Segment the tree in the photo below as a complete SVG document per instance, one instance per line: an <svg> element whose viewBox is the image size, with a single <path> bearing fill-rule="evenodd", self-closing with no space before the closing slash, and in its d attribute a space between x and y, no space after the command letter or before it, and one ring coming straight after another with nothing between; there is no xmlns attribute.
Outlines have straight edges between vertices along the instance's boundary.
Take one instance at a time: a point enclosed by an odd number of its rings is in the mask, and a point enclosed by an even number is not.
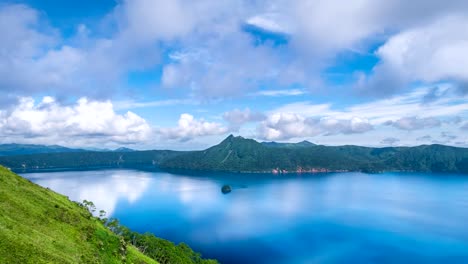
<svg viewBox="0 0 468 264"><path fill-rule="evenodd" d="M90 213L94 213L96 211L96 207L92 201L84 200L83 200L82 204Z"/></svg>

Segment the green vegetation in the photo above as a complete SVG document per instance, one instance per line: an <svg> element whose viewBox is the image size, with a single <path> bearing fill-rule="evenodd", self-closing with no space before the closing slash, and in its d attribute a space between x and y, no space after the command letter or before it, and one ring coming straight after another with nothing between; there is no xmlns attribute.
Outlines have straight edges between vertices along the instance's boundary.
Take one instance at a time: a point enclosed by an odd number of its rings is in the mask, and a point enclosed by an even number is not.
<svg viewBox="0 0 468 264"><path fill-rule="evenodd" d="M226 194L231 192L232 191L232 187L228 185L223 185L221 190L223 194Z"/></svg>
<svg viewBox="0 0 468 264"><path fill-rule="evenodd" d="M195 253L185 244L177 245L149 234L142 235L131 231L119 225L117 221L105 219L105 212L100 212L101 219L93 216L90 212L95 210L93 203L85 200L82 204L72 202L66 197L32 183L0 166L0 263L135 263L141 264L164 263L217 263L213 260L202 260L199 254Z"/></svg>
<svg viewBox="0 0 468 264"><path fill-rule="evenodd" d="M451 147L439 145L426 145L415 147L399 147L373 148L354 146L326 146L316 145L297 147L291 147L291 145L271 147L271 143L265 145L254 140L231 136L219 144L203 151L198 151L182 154L163 161L160 166L166 169L180 169L243 172L270 172L274 170L291 172L302 171L361 171L368 172L391 171L451 172L468 173L468 149Z"/></svg>
<svg viewBox="0 0 468 264"><path fill-rule="evenodd" d="M116 219L112 219L107 222L107 226L116 234L123 238L127 243L137 248L148 256L159 261L161 264L182 263L211 264L219 263L216 260L202 259L201 255L195 252L187 245L183 243L176 245L169 241L157 237L150 233L141 234L136 232L134 232L125 227L120 225Z"/></svg>
<svg viewBox="0 0 468 264"><path fill-rule="evenodd" d="M163 150L123 152L93 152L53 153L0 157L0 164L8 167L15 171L25 171L49 169L82 169L127 167L134 168L150 167L169 170L175 169L210 171L247 172L268 172L277 171L281 172L334 171L361 171L365 172L398 171L441 172L468 173L468 149L437 145L425 145L414 147L396 147L374 148L355 146L330 146L316 145L306 141L295 143L258 142L254 140L237 137L231 135L219 144L202 151L183 152Z"/></svg>
<svg viewBox="0 0 468 264"><path fill-rule="evenodd" d="M93 169L97 168L142 167L149 166L153 167L159 164L164 160L181 154L182 152L163 150L155 150L151 151L99 152L90 151L69 153L47 153L28 155L6 156L0 158L0 164L15 171L25 171L47 169Z"/></svg>
<svg viewBox="0 0 468 264"><path fill-rule="evenodd" d="M308 141L303 141L296 143L280 143L272 141L273 142L261 142L262 145L269 147L273 147L290 148L299 148L315 146L317 144L312 143Z"/></svg>
<svg viewBox="0 0 468 264"><path fill-rule="evenodd" d="M53 153L76 152L80 152L85 150L79 149L72 149L56 145L47 146L43 145L21 144L0 144L0 156L23 155L31 154L46 153Z"/></svg>

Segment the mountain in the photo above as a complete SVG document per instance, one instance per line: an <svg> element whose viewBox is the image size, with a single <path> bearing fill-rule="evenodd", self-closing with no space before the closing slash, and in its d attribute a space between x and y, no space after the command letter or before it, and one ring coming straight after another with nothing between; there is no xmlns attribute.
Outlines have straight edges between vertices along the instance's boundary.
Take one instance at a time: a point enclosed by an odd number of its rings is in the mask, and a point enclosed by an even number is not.
<svg viewBox="0 0 468 264"><path fill-rule="evenodd" d="M80 149L75 149L67 148L62 146L54 145L42 145L22 144L0 144L0 156L24 155L30 154L47 153L53 153L76 152L81 152L86 150Z"/></svg>
<svg viewBox="0 0 468 264"><path fill-rule="evenodd" d="M271 141L273 142L261 142L262 145L269 147L274 147L293 148L298 148L314 146L317 145L308 141L305 140L297 143L282 143Z"/></svg>
<svg viewBox="0 0 468 264"><path fill-rule="evenodd" d="M116 168L122 167L139 168L146 167L170 170L177 169L207 171L247 172L271 172L275 173L292 172L343 171L361 171L365 172L398 171L441 172L468 173L468 149L439 145L425 145L413 147L396 147L374 148L348 145L344 146L330 146L316 145L310 142L288 143L264 142L260 143L254 140L231 135L219 144L202 151L177 151L161 150L122 152L86 152L50 153L29 155L0 157L0 164L10 168L15 171L73 169Z"/></svg>
<svg viewBox="0 0 468 264"><path fill-rule="evenodd" d="M68 169L85 169L108 168L114 168L125 167L129 168L146 167L154 167L160 164L164 160L171 157L179 155L181 152L165 150L154 150L152 151L115 152L98 152L92 151L61 153L45 153L30 155L21 155L0 157L0 164L5 166L15 171L51 170Z"/></svg>
<svg viewBox="0 0 468 264"><path fill-rule="evenodd" d="M117 152L134 152L135 150L129 148L123 147L119 147L121 148L118 148L112 151Z"/></svg>
<svg viewBox="0 0 468 264"><path fill-rule="evenodd" d="M205 260L183 243L177 245L149 234L140 234L133 232L122 226L115 220L109 221L95 217L88 210L90 202L76 203L71 201L66 197L39 186L23 178L0 166L0 263L142 263L150 264L165 263L189 263L212 264L218 262L211 260ZM144 255L138 248L145 248Z"/></svg>
<svg viewBox="0 0 468 264"><path fill-rule="evenodd" d="M368 172L391 171L451 172L468 173L468 149L437 145L426 145L414 147L398 147L374 148L355 146L330 146L314 145L299 147L282 146L277 143L272 148L270 144L259 143L253 140L240 137L235 137L231 135L219 144L205 150L186 153L161 161L160 167L166 169L206 170L211 171L248 172L304 172L327 171L361 171Z"/></svg>

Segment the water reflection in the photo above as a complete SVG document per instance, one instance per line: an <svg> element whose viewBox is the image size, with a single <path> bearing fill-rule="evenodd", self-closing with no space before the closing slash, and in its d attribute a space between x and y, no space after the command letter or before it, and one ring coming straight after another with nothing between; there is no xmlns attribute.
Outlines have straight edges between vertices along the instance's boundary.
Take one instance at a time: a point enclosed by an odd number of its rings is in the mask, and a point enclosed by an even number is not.
<svg viewBox="0 0 468 264"><path fill-rule="evenodd" d="M57 192L68 196L71 200L80 202L84 200L89 200L93 202L99 210L105 210L108 216L112 216L119 201L123 199L131 204L137 202L149 186L151 179L146 173L134 171L126 171L117 170L113 171L107 171L104 176L100 171L70 172L64 173L60 172L50 173L37 173L27 174L27 177L31 180L42 186L47 187Z"/></svg>
<svg viewBox="0 0 468 264"><path fill-rule="evenodd" d="M177 242L186 242L209 257L216 257L224 263L343 263L350 259L360 263L391 262L434 263L446 261L468 262L468 230L465 226L468 221L468 178L463 176L450 176L436 177L420 174L394 174L372 175L356 173L312 175L289 175L284 177L255 175L228 175L192 176L124 170L126 171L65 172L24 175L35 182L69 196L74 200L92 200L101 209L108 211L132 229L142 232L148 231ZM224 185L229 185L233 190L227 196L220 191Z"/></svg>

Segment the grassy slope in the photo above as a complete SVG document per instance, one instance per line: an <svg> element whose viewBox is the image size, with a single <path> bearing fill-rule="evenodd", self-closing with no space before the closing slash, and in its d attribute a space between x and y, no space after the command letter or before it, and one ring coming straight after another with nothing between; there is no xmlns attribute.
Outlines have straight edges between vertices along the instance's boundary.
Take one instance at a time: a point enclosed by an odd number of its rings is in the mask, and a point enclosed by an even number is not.
<svg viewBox="0 0 468 264"><path fill-rule="evenodd" d="M117 236L104 227L101 222L91 217L87 210L72 202L66 197L32 183L0 166L0 263L158 263L144 255L132 246L128 245Z"/></svg>

